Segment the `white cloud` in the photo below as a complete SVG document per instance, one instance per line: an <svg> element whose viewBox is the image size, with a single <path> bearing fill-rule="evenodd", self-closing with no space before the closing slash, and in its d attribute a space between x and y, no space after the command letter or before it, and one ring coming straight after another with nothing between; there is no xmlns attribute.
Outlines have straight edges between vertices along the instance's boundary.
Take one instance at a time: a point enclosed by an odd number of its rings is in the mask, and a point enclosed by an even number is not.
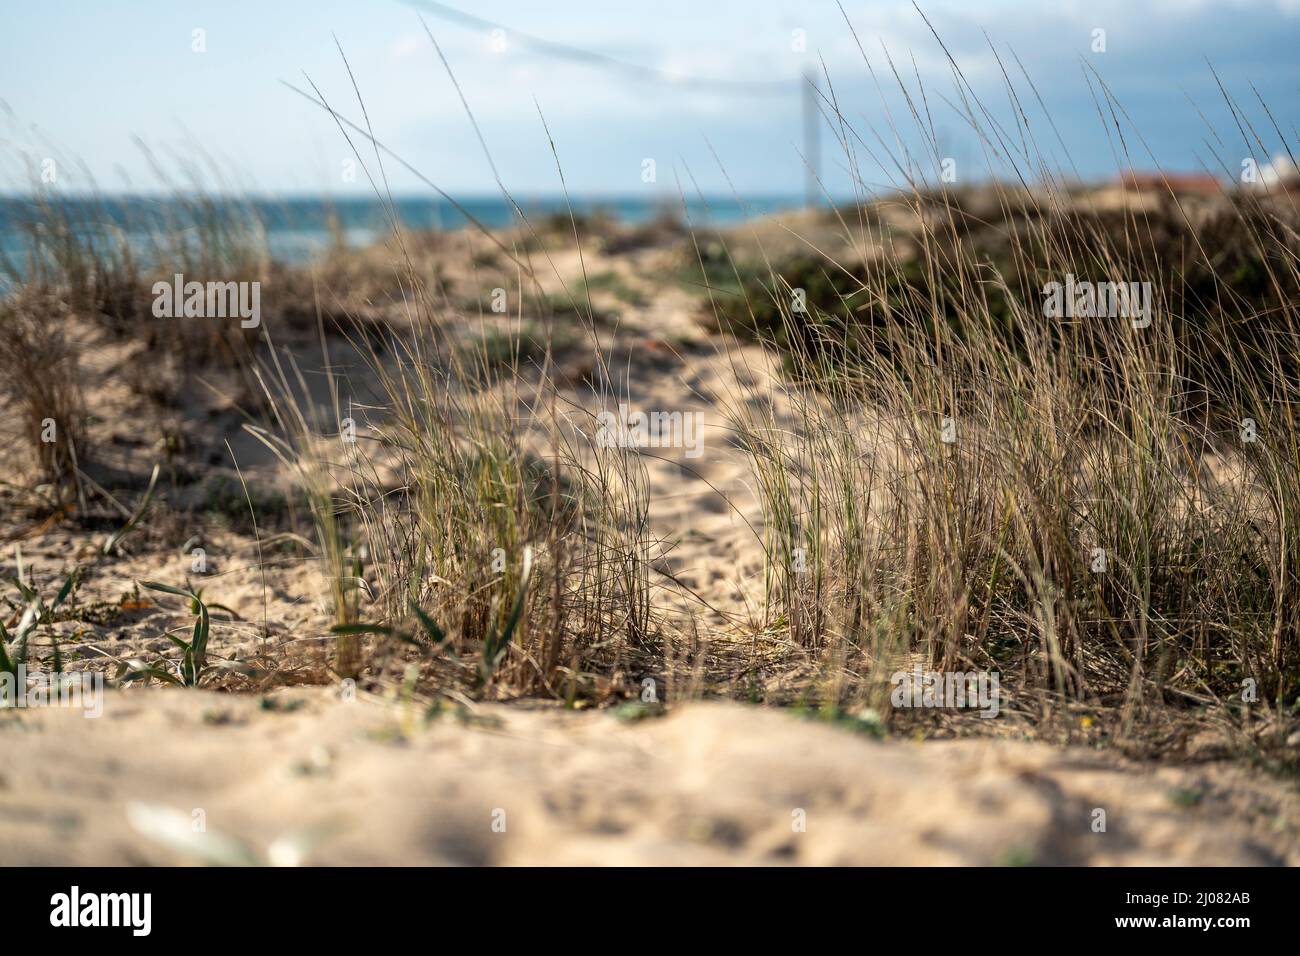
<svg viewBox="0 0 1300 956"><path fill-rule="evenodd" d="M430 46L428 37L411 33L403 36L394 41L391 48L391 58L396 61L401 61L409 59L429 50Z"/></svg>

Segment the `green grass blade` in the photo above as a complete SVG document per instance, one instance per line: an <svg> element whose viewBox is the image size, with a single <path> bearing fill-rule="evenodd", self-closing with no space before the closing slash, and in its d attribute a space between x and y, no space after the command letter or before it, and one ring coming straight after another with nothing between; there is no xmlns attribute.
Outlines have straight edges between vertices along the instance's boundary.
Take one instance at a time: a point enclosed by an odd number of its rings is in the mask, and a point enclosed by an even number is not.
<svg viewBox="0 0 1300 956"><path fill-rule="evenodd" d="M145 495L136 510L128 520L127 524L109 537L103 546L102 553L107 556L115 549L119 542L137 526L143 517L152 499L160 473L161 464L155 464Z"/></svg>
<svg viewBox="0 0 1300 956"><path fill-rule="evenodd" d="M335 625L330 628L330 632L337 635L349 635L376 634L389 635L393 634L393 629L388 626L358 623L358 624Z"/></svg>
<svg viewBox="0 0 1300 956"><path fill-rule="evenodd" d="M48 610L51 613L60 606L70 593L74 584L76 575L74 573L69 575Z"/></svg>
<svg viewBox="0 0 1300 956"><path fill-rule="evenodd" d="M525 547L523 566L518 594L505 626L499 636L485 645L485 660L486 672L488 676L494 671L507 650L522 615L529 585L532 567L532 547Z"/></svg>
<svg viewBox="0 0 1300 956"><path fill-rule="evenodd" d="M194 595L190 591L161 583L152 581L140 581L139 584L148 589L193 599Z"/></svg>
<svg viewBox="0 0 1300 956"><path fill-rule="evenodd" d="M199 613L195 622L192 642L192 649L197 670L201 671L206 663L206 648L208 643L210 631L210 619L207 606L199 601Z"/></svg>

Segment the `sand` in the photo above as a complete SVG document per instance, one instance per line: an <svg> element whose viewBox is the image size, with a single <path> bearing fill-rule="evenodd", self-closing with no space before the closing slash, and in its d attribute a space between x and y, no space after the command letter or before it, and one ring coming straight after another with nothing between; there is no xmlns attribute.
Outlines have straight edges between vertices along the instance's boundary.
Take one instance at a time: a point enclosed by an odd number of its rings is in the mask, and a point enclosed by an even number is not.
<svg viewBox="0 0 1300 956"><path fill-rule="evenodd" d="M688 704L665 716L626 721L607 710L571 713L552 707L480 706L427 719L417 709L316 688L279 692L268 703L244 696L160 690L111 696L99 720L56 709L11 712L0 719L7 764L0 780L0 864L40 865L233 863L346 865L638 865L875 865L1295 865L1300 862L1300 795L1234 767L1152 768L1080 748L976 740L918 743L879 741L769 709L730 704Z"/></svg>

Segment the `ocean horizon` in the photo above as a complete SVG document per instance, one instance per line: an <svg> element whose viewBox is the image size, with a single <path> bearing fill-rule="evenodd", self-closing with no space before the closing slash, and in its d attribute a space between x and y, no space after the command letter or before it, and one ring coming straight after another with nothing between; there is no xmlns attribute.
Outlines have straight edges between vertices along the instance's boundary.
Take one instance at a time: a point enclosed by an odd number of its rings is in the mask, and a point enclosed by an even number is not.
<svg viewBox="0 0 1300 956"><path fill-rule="evenodd" d="M0 264L20 274L33 248L33 236L49 222L48 205L54 205L62 214L56 221L71 223L78 239L124 237L133 249L146 250L157 236L185 232L215 215L261 236L270 257L288 263L301 263L328 249L340 235L346 246L357 249L375 241L391 229L388 201L373 197L310 195L258 196L221 195L159 196L145 194L59 195L0 194ZM645 223L665 214L683 217L694 226L725 226L805 205L801 196L792 195L736 196L707 196L686 201L658 197L598 195L574 196L546 195L512 198L530 220L560 214L605 215L628 224ZM503 196L476 195L452 200L405 195L393 197L391 207L402 227L414 230L449 231L475 222L492 229L508 226L518 218L514 206Z"/></svg>

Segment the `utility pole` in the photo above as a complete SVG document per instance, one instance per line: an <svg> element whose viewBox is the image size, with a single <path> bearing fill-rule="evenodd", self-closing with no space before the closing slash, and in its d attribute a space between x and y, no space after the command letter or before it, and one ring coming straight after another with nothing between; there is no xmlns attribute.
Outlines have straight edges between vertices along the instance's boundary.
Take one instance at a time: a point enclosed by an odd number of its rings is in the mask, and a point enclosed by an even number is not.
<svg viewBox="0 0 1300 956"><path fill-rule="evenodd" d="M820 158L818 90L815 71L809 67L804 70L801 82L801 92L805 171L805 206L811 208L818 205Z"/></svg>

